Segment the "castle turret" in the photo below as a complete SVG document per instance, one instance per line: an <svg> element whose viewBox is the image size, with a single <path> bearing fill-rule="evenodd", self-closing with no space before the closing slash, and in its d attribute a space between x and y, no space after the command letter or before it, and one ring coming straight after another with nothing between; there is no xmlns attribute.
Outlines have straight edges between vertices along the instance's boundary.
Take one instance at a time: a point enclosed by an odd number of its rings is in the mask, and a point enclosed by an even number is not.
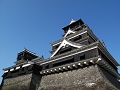
<svg viewBox="0 0 120 90"><path fill-rule="evenodd" d="M30 51L25 48L24 48L22 52L18 53L17 60L13 66L6 68L3 69L5 72L2 77L3 77L3 80L1 86L2 86L1 90L36 90L33 88L39 88L35 85L39 85L41 77L39 72L40 72L42 68L38 65L40 64L37 64L38 60L40 62L41 60L42 62L44 58L42 57L44 56L39 57L34 53Z"/></svg>

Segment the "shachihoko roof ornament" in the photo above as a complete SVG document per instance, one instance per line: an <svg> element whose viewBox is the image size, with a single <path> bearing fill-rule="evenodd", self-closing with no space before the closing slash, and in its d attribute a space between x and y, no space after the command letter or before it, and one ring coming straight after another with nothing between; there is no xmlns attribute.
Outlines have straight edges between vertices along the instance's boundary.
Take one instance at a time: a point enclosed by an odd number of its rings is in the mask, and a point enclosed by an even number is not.
<svg viewBox="0 0 120 90"><path fill-rule="evenodd" d="M71 24L75 22L75 20L73 18L70 23Z"/></svg>

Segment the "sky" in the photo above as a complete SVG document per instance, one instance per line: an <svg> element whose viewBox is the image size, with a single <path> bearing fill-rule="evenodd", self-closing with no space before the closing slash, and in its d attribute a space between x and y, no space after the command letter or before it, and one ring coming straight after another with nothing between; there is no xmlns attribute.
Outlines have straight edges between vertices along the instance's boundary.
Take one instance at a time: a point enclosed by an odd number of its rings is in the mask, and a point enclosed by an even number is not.
<svg viewBox="0 0 120 90"><path fill-rule="evenodd" d="M119 64L120 62L120 0L0 0L0 77L4 73L3 68L6 68L14 65L15 60L16 62L17 54L20 52L25 48L26 48L31 51L36 53L36 55L41 56L43 55L45 59L49 57L50 57L50 53L51 47L50 43L60 39L62 38L63 31L62 28L68 25L72 19L77 20L81 18L84 22L84 23L88 25L94 33L99 39L104 41L107 49ZM120 67L118 67L118 70L120 74ZM0 83L2 79L3 78L0 78Z"/></svg>

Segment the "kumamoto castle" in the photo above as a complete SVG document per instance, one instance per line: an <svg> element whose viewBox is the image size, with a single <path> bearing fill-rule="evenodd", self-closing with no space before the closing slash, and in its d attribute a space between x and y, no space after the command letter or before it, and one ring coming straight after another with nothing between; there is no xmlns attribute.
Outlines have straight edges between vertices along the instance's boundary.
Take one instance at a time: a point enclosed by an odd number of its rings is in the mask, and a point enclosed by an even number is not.
<svg viewBox="0 0 120 90"><path fill-rule="evenodd" d="M64 31L64 35L63 33L62 38L51 43L52 48L51 52L50 50L51 56L45 60L43 56L37 56L36 54L25 48L17 55L17 59L15 65L2 69L4 70L4 74L2 75L3 79L2 80L0 89L3 90L120 90L120 81L119 83L120 78L120 74L118 73L117 66L119 66L119 64L112 56L107 50L105 46L103 41L102 41L97 38L89 27L89 26L84 23L81 19L77 20L78 21L72 20L70 24L62 28Z"/></svg>

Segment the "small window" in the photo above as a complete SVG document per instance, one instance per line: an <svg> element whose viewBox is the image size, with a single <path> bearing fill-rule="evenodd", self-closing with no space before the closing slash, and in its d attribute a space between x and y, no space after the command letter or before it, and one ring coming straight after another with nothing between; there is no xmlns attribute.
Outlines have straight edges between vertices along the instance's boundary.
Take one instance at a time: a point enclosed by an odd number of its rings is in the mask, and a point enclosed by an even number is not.
<svg viewBox="0 0 120 90"><path fill-rule="evenodd" d="M85 58L85 54L84 54L80 56L80 60L84 60Z"/></svg>
<svg viewBox="0 0 120 90"><path fill-rule="evenodd" d="M50 68L49 67L49 65L46 65L46 69Z"/></svg>
<svg viewBox="0 0 120 90"><path fill-rule="evenodd" d="M62 51L60 51L60 54L73 50L70 48L68 48Z"/></svg>
<svg viewBox="0 0 120 90"><path fill-rule="evenodd" d="M74 58L72 58L67 60L59 62L53 64L53 68L54 67L58 66L63 65L74 62Z"/></svg>
<svg viewBox="0 0 120 90"><path fill-rule="evenodd" d="M80 40L82 37L80 34L78 37L75 37L74 41Z"/></svg>

